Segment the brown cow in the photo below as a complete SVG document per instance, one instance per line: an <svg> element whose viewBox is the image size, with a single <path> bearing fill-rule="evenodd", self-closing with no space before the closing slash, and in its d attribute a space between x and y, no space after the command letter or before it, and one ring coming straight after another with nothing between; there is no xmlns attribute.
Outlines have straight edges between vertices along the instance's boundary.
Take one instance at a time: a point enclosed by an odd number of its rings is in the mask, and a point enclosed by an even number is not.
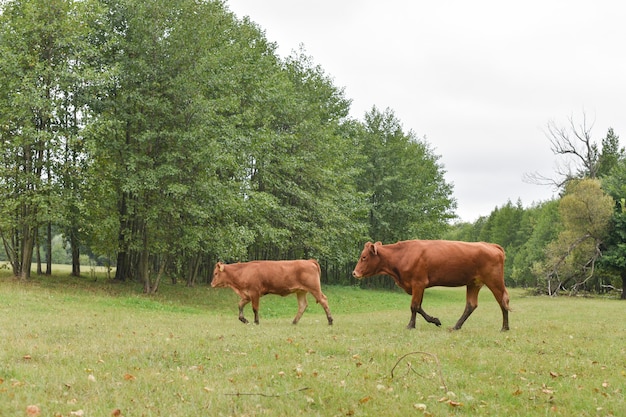
<svg viewBox="0 0 626 417"><path fill-rule="evenodd" d="M251 302L255 318L254 323L259 325L259 318L258 314L260 297L267 294L274 294L285 296L295 292L298 300L298 311L292 323L297 324L308 305L306 296L309 291L323 307L326 313L329 326L333 323L326 296L321 292L320 277L320 266L316 260L265 261L253 261L244 263L228 264L218 262L215 267L211 287L231 287L241 298L239 305L239 320L244 323L248 323L243 314L243 309L245 305Z"/></svg>
<svg viewBox="0 0 626 417"><path fill-rule="evenodd" d="M379 274L390 275L399 287L412 295L411 308L411 317L407 329L415 328L416 313L420 313L426 321L441 326L440 320L427 314L421 307L424 289L434 286L442 286L451 287L466 286L466 308L453 329L458 331L477 306L478 293L485 284L493 293L501 308L503 317L502 331L509 330L508 318L509 304L509 296L504 283L504 262L505 256L503 248L495 244L479 242L474 243L450 241L409 240L383 246L380 241L373 244L367 241L353 272L354 277L359 279Z"/></svg>

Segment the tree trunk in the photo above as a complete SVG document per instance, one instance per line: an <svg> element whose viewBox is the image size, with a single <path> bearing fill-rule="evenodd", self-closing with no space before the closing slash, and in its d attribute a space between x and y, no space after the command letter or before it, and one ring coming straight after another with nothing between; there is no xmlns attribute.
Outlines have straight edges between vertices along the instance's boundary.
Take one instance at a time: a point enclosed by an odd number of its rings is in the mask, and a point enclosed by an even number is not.
<svg viewBox="0 0 626 417"><path fill-rule="evenodd" d="M126 193L122 193L122 198L119 205L120 227L118 235L118 252L117 256L115 280L120 281L126 281L130 264L129 259L128 246L125 239L125 235L128 231L128 226L129 222L125 219L127 212Z"/></svg>
<svg viewBox="0 0 626 417"><path fill-rule="evenodd" d="M622 300L626 300L626 270L622 270L621 274L622 282L622 291L621 298Z"/></svg>
<svg viewBox="0 0 626 417"><path fill-rule="evenodd" d="M80 268L80 245L77 231L73 227L70 232L70 241L72 260L72 271L71 276L80 277L81 273Z"/></svg>
<svg viewBox="0 0 626 417"><path fill-rule="evenodd" d="M161 279L164 272L167 261L167 257L163 255L162 254L161 259L159 266L159 269L156 277L154 283L151 284L149 292L145 292L148 294L155 294L158 290ZM149 281L149 275L147 278L148 278Z"/></svg>
<svg viewBox="0 0 626 417"><path fill-rule="evenodd" d="M40 236L39 229L37 229L37 232L35 240L35 249L37 268L37 275L43 275L41 259Z"/></svg>
<svg viewBox="0 0 626 417"><path fill-rule="evenodd" d="M46 251L45 249L46 255L46 275L51 275L52 273L52 260L51 256L52 250L52 226L51 222L48 222L47 226L46 243Z"/></svg>
<svg viewBox="0 0 626 417"><path fill-rule="evenodd" d="M27 280L31 277L31 268L35 238L33 229L27 226L23 228L21 262L20 279Z"/></svg>

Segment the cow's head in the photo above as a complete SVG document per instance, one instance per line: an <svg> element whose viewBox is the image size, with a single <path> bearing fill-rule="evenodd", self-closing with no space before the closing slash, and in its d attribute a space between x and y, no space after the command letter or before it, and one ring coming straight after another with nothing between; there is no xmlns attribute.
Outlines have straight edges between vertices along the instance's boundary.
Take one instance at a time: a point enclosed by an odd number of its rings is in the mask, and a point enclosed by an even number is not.
<svg viewBox="0 0 626 417"><path fill-rule="evenodd" d="M211 286L214 287L221 287L226 286L226 284L224 278L224 274L225 264L218 262L214 268L213 277L211 282Z"/></svg>
<svg viewBox="0 0 626 417"><path fill-rule="evenodd" d="M353 276L358 279L367 277L378 274L380 271L380 265L381 261L378 253L378 249L381 245L381 242L371 243L372 242L367 242L364 247L357 264L353 272Z"/></svg>

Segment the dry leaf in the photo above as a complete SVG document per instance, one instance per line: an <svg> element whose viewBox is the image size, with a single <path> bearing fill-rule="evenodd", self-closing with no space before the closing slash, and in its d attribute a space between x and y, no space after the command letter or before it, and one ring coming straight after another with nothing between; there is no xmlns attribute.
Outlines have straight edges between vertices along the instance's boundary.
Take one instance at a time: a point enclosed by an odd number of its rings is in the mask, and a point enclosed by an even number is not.
<svg viewBox="0 0 626 417"><path fill-rule="evenodd" d="M136 378L132 374L126 373L124 376L124 380L131 381L131 380L135 380Z"/></svg>
<svg viewBox="0 0 626 417"><path fill-rule="evenodd" d="M25 360L29 360L32 359L32 356L27 354L23 356L24 361Z"/></svg>
<svg viewBox="0 0 626 417"><path fill-rule="evenodd" d="M116 409L110 414L114 417L120 417L121 415L121 411L120 409Z"/></svg>
<svg viewBox="0 0 626 417"><path fill-rule="evenodd" d="M26 409L27 416L31 417L38 416L39 416L41 412L40 408L36 405L28 405Z"/></svg>
<svg viewBox="0 0 626 417"><path fill-rule="evenodd" d="M555 378L559 376L559 374L555 372L551 371L550 372L550 376L553 378Z"/></svg>
<svg viewBox="0 0 626 417"><path fill-rule="evenodd" d="M450 406L455 407L459 407L463 406L463 403L455 401L449 400L448 403Z"/></svg>
<svg viewBox="0 0 626 417"><path fill-rule="evenodd" d="M370 399L371 401L371 397L369 396L367 396L362 398L358 401L362 404L367 403Z"/></svg>
<svg viewBox="0 0 626 417"><path fill-rule="evenodd" d="M84 415L84 411L82 409L78 409L80 410L70 412L70 416L79 417L83 417Z"/></svg>

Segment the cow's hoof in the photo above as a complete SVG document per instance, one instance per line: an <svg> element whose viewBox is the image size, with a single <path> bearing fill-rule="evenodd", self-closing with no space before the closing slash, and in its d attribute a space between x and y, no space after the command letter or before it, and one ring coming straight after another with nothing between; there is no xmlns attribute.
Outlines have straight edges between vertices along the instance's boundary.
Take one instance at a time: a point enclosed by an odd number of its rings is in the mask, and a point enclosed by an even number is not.
<svg viewBox="0 0 626 417"><path fill-rule="evenodd" d="M432 323L436 325L437 327L441 327L442 324L441 323L439 319L437 318L433 318Z"/></svg>
<svg viewBox="0 0 626 417"><path fill-rule="evenodd" d="M247 319L243 318L238 319L244 324L248 324L249 323Z"/></svg>

